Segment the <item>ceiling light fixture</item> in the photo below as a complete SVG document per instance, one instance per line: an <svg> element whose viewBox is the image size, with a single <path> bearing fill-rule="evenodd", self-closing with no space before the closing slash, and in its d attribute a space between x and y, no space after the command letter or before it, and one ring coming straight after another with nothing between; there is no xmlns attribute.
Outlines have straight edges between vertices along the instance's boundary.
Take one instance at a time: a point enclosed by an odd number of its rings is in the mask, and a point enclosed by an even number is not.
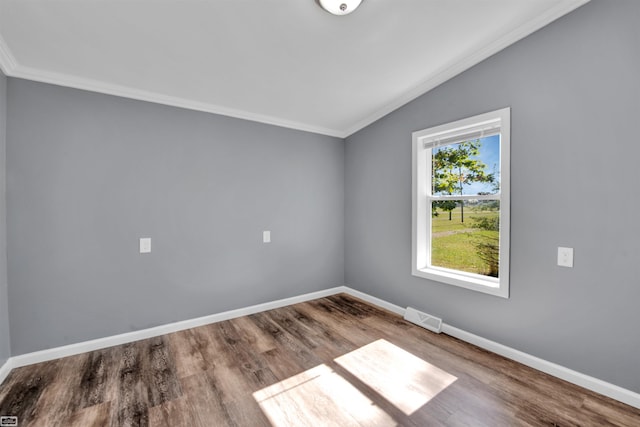
<svg viewBox="0 0 640 427"><path fill-rule="evenodd" d="M360 4L362 0L318 0L321 7L330 13L336 15L346 15L354 11Z"/></svg>

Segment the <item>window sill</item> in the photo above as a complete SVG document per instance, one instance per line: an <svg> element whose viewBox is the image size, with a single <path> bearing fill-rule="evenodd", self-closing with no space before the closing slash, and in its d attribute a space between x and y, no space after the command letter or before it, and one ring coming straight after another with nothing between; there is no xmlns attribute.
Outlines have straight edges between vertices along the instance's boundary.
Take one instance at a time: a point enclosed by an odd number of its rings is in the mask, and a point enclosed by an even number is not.
<svg viewBox="0 0 640 427"><path fill-rule="evenodd" d="M460 272L446 269L435 268L414 269L412 273L415 276L460 287L500 297L504 298L508 298L508 286L501 280L471 273L467 274L461 274Z"/></svg>

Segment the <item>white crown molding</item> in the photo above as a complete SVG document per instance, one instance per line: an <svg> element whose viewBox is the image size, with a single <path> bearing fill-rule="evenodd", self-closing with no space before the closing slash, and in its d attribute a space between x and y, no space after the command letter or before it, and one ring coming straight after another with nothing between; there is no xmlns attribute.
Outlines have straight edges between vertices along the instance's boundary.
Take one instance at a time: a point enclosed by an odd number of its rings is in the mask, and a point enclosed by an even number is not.
<svg viewBox="0 0 640 427"><path fill-rule="evenodd" d="M370 115L365 117L343 132L345 138L353 134L378 120L433 89L467 70L493 55L567 14L592 0L569 0L553 7L535 19L527 22L482 48L443 69L435 75L424 81L380 109Z"/></svg>
<svg viewBox="0 0 640 427"><path fill-rule="evenodd" d="M209 113L302 131L340 138L346 137L345 133L337 130L279 118L197 101L129 87L76 76L48 71L20 65L16 60L4 39L0 33L0 68L3 72L7 76L78 89L137 100L181 108Z"/></svg>
<svg viewBox="0 0 640 427"><path fill-rule="evenodd" d="M95 92L148 102L204 112L240 119L308 132L343 138L342 133L335 130L250 112L229 108L223 106L157 93L80 77L71 75L40 70L34 68L17 65L10 76L24 79Z"/></svg>
<svg viewBox="0 0 640 427"><path fill-rule="evenodd" d="M346 286L340 286L320 291L202 317L169 324L147 329L88 341L11 357L0 368L0 385L14 368L114 346L162 335L251 314L341 293L348 294L402 316L406 312L404 308ZM442 324L442 332L540 371L640 409L640 394L618 386L567 368L468 332L445 323Z"/></svg>
<svg viewBox="0 0 640 427"><path fill-rule="evenodd" d="M287 120L281 118L229 108L222 106L118 85L71 75L40 70L20 65L12 54L4 40L0 37L0 67L7 76L31 80L149 102L210 113L303 131L325 135L344 139L413 100L507 47L590 1L591 0L567 0L550 9L536 19L528 22L483 48L469 55L439 72L372 114L365 117L346 129L333 129Z"/></svg>

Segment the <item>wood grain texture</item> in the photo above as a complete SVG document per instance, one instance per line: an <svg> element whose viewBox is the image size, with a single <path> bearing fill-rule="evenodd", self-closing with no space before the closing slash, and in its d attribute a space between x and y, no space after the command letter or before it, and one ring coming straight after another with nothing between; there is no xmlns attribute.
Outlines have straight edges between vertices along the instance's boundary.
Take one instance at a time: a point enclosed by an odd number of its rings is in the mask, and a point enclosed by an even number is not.
<svg viewBox="0 0 640 427"><path fill-rule="evenodd" d="M21 426L296 426L623 426L640 426L640 411L448 336L435 334L404 321L401 317L347 295L342 294L110 348L15 369L0 387L0 415L17 415Z"/></svg>

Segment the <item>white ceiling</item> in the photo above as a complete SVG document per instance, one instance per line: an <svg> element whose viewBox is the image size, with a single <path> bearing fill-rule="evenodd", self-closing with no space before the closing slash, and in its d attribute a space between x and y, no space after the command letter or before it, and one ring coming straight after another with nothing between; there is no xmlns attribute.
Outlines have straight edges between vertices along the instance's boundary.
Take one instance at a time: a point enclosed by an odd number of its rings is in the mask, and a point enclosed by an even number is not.
<svg viewBox="0 0 640 427"><path fill-rule="evenodd" d="M6 75L216 113L340 137L345 137L588 1L584 0L363 0L360 8L350 15L339 17L325 12L312 0L0 0L0 66Z"/></svg>

